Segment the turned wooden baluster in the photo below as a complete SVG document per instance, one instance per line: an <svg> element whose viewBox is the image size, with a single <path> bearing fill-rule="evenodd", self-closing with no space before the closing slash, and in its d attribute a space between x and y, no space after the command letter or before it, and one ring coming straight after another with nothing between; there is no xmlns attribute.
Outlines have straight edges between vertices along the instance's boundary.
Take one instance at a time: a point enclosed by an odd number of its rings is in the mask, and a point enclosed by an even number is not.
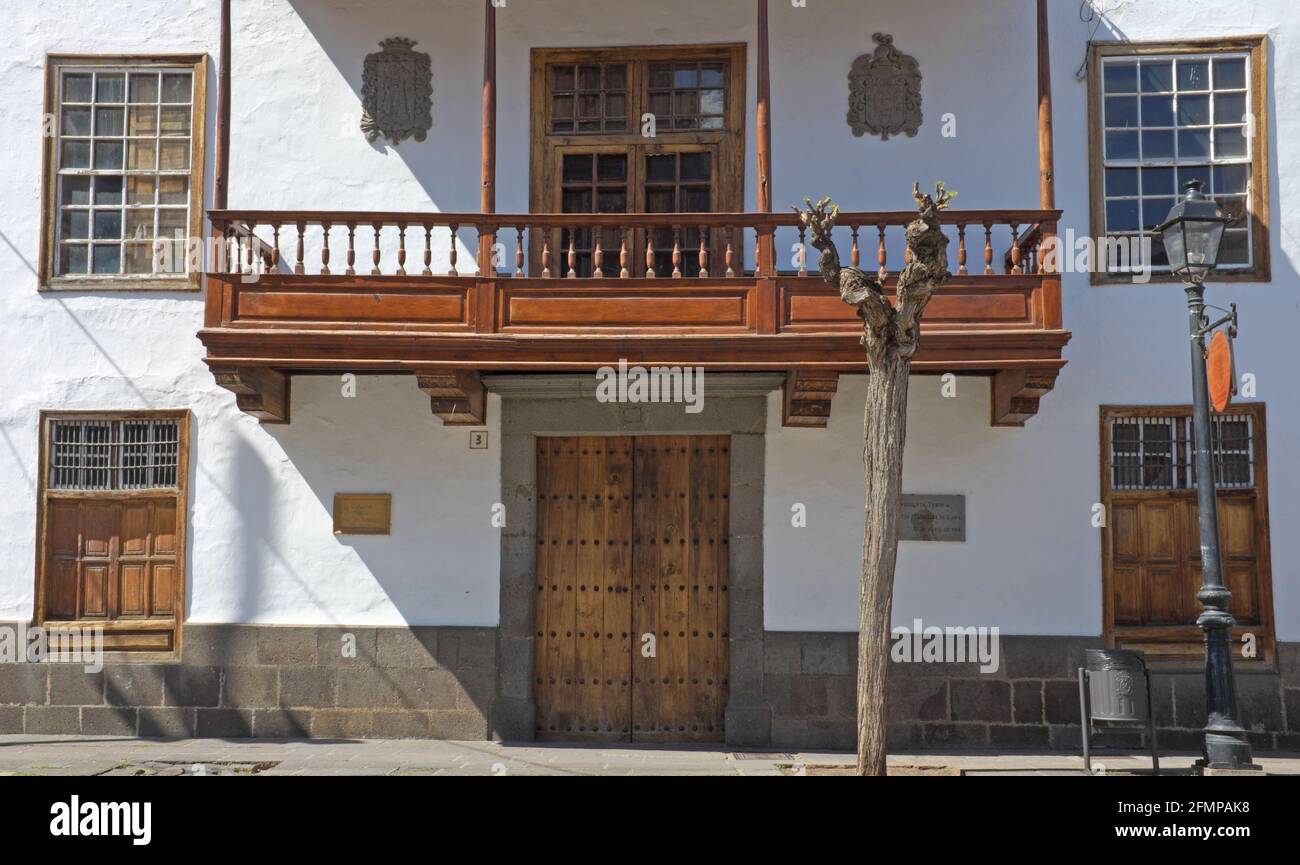
<svg viewBox="0 0 1300 865"><path fill-rule="evenodd" d="M1018 225L1014 223L1010 224L1011 240L1011 244L1009 256L1010 265L1008 273L1017 275L1022 273L1020 266L1021 254L1019 244Z"/></svg>
<svg viewBox="0 0 1300 865"><path fill-rule="evenodd" d="M959 275L968 275L967 264L966 233L966 225L960 222L957 227L958 235L958 249L957 253L958 271Z"/></svg>
<svg viewBox="0 0 1300 865"><path fill-rule="evenodd" d="M355 223L347 223L348 237L348 245L346 255L346 263L345 274L350 276L355 275Z"/></svg>
<svg viewBox="0 0 1300 865"><path fill-rule="evenodd" d="M650 227L646 229L646 247L645 252L646 274L646 278L655 278L656 274L654 264L655 257L654 253L653 238L654 227Z"/></svg>
<svg viewBox="0 0 1300 865"><path fill-rule="evenodd" d="M432 262L431 235L433 228L433 223L427 223L423 225L424 233L424 241L422 263L422 276L432 276L431 266Z"/></svg>
<svg viewBox="0 0 1300 865"><path fill-rule="evenodd" d="M524 277L525 255L524 226L516 226L516 243L517 241L515 261L516 265L514 276L519 277Z"/></svg>
<svg viewBox="0 0 1300 865"><path fill-rule="evenodd" d="M854 224L851 228L850 264L854 267L860 267L859 227Z"/></svg>
<svg viewBox="0 0 1300 865"><path fill-rule="evenodd" d="M373 236L372 265L371 275L380 275L381 271L379 266L381 261L380 238L380 234L382 227L382 223L372 223Z"/></svg>
<svg viewBox="0 0 1300 865"><path fill-rule="evenodd" d="M725 252L725 262L726 268L725 273L726 277L730 278L735 277L733 242L735 231L735 226L726 226L727 241Z"/></svg>
<svg viewBox="0 0 1300 865"><path fill-rule="evenodd" d="M798 273L799 277L804 277L808 275L806 263L807 254L806 235L806 226L801 223L798 230L798 258L799 262Z"/></svg>
<svg viewBox="0 0 1300 865"><path fill-rule="evenodd" d="M885 238L886 226L882 223L877 226L878 230L878 249L877 253L878 269L877 275L879 280L883 282L887 275L887 256L885 242Z"/></svg>
<svg viewBox="0 0 1300 865"><path fill-rule="evenodd" d="M674 242L672 256L673 269L672 274L673 278L682 278L681 266L682 258L680 241L681 237L680 229L675 226L673 230Z"/></svg>
<svg viewBox="0 0 1300 865"><path fill-rule="evenodd" d="M323 240L322 253L321 251L322 260L321 275L330 275L329 263L330 259L329 237L331 224L327 222L322 223Z"/></svg>
<svg viewBox="0 0 1300 865"><path fill-rule="evenodd" d="M305 273L304 262L304 247L305 223L299 221L297 224L296 256L294 268L294 273L300 275Z"/></svg>
<svg viewBox="0 0 1300 865"><path fill-rule="evenodd" d="M709 276L708 267L708 255L705 242L706 230L700 227L699 232L699 247L698 251L699 277L703 278Z"/></svg>
<svg viewBox="0 0 1300 865"><path fill-rule="evenodd" d="M396 275L401 276L406 275L406 271L404 266L406 261L405 235L406 225L402 223L397 224L399 244L397 254L397 264Z"/></svg>
<svg viewBox="0 0 1300 865"><path fill-rule="evenodd" d="M273 237L273 245L270 258L270 269L274 272L278 271L280 260L280 246L279 242L280 224L275 222L272 227Z"/></svg>
<svg viewBox="0 0 1300 865"><path fill-rule="evenodd" d="M548 227L543 229L542 253L541 254L542 270L541 275L544 279L552 276L550 265L552 253L551 254L550 243L551 229Z"/></svg>
<svg viewBox="0 0 1300 865"><path fill-rule="evenodd" d="M628 245L628 234L630 230L626 226L619 229L621 237L619 258L620 264L620 278L627 279L630 275L629 265L630 259Z"/></svg>
<svg viewBox="0 0 1300 865"><path fill-rule="evenodd" d="M255 232L256 224L250 224L248 227L248 235L245 246L246 252L246 272L250 274L255 273L254 262L254 251L256 244L256 236Z"/></svg>
<svg viewBox="0 0 1300 865"><path fill-rule="evenodd" d="M457 247L457 239L458 225L449 225L450 235L449 266L448 276L458 276L457 261L458 256Z"/></svg>
<svg viewBox="0 0 1300 865"><path fill-rule="evenodd" d="M988 222L983 223L985 234L984 261L985 261L984 275L994 275L993 264L993 251L991 238L992 232L992 224Z"/></svg>
<svg viewBox="0 0 1300 865"><path fill-rule="evenodd" d="M593 266L592 275L593 278L600 278L604 276L602 267L603 259L603 250L602 241L603 229L599 227L593 228L594 236L594 246L592 256L592 262Z"/></svg>
<svg viewBox="0 0 1300 865"><path fill-rule="evenodd" d="M576 228L571 226L568 230L569 232L569 240L566 257L567 257L567 271L566 276L571 279L576 278L576 265L577 261L576 242Z"/></svg>

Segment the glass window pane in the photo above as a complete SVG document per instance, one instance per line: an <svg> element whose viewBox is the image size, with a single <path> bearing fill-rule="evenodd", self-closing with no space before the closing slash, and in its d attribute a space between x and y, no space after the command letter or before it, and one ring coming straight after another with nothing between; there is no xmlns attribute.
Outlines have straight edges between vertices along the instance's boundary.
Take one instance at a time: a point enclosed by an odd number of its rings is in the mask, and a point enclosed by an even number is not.
<svg viewBox="0 0 1300 865"><path fill-rule="evenodd" d="M64 244L60 250L59 273L64 274L83 274L87 272L88 260L88 247L84 244Z"/></svg>
<svg viewBox="0 0 1300 865"><path fill-rule="evenodd" d="M627 97L623 94L606 94L605 116L609 118L626 118L627 114Z"/></svg>
<svg viewBox="0 0 1300 865"><path fill-rule="evenodd" d="M128 168L135 170L153 170L156 166L156 142L152 140L131 140L129 144L129 153Z"/></svg>
<svg viewBox="0 0 1300 865"><path fill-rule="evenodd" d="M552 67L552 87L553 91L572 91L575 87L575 70L573 66L568 65Z"/></svg>
<svg viewBox="0 0 1300 865"><path fill-rule="evenodd" d="M97 73L96 78L96 102L103 103L123 103L125 94L125 84L124 75L113 73Z"/></svg>
<svg viewBox="0 0 1300 865"><path fill-rule="evenodd" d="M1209 86L1209 64L1207 60L1201 59L1178 60L1178 78L1179 90L1207 90Z"/></svg>
<svg viewBox="0 0 1300 865"><path fill-rule="evenodd" d="M710 153L682 153L680 164L681 180L686 181L710 180L712 162Z"/></svg>
<svg viewBox="0 0 1300 865"><path fill-rule="evenodd" d="M165 136L178 136L190 134L191 110L189 106L175 106L165 105L161 107L161 120L160 124L161 134Z"/></svg>
<svg viewBox="0 0 1300 865"><path fill-rule="evenodd" d="M92 273L120 273L121 250L118 244L97 244L93 246Z"/></svg>
<svg viewBox="0 0 1300 865"><path fill-rule="evenodd" d="M703 90L700 94L700 113L706 115L722 115L725 106L724 91L720 90Z"/></svg>
<svg viewBox="0 0 1300 865"><path fill-rule="evenodd" d="M682 212L707 212L711 210L711 200L710 189L706 187L684 187L682 191Z"/></svg>
<svg viewBox="0 0 1300 865"><path fill-rule="evenodd" d="M1137 159L1139 154L1138 132L1107 132L1105 136L1106 142L1106 158L1111 159Z"/></svg>
<svg viewBox="0 0 1300 865"><path fill-rule="evenodd" d="M601 86L601 67L596 65L584 65L579 67L578 72L578 86L580 90L599 90Z"/></svg>
<svg viewBox="0 0 1300 865"><path fill-rule="evenodd" d="M552 116L555 118L572 118L574 113L575 101L572 96L554 96L552 102Z"/></svg>
<svg viewBox="0 0 1300 865"><path fill-rule="evenodd" d="M1187 183L1193 180L1200 181L1204 188L1210 188L1211 176L1210 166L1201 165L1199 166L1181 166L1177 169L1178 181L1178 193L1182 193Z"/></svg>
<svg viewBox="0 0 1300 865"><path fill-rule="evenodd" d="M62 215L60 235L61 239L87 239L89 234L89 212L84 210L64 210Z"/></svg>
<svg viewBox="0 0 1300 865"><path fill-rule="evenodd" d="M122 203L123 189L123 178L119 176L98 176L95 180L94 204L99 205L117 205Z"/></svg>
<svg viewBox="0 0 1300 865"><path fill-rule="evenodd" d="M128 134L134 136L155 136L158 131L158 110L157 106L133 106L130 110L128 122Z"/></svg>
<svg viewBox="0 0 1300 865"><path fill-rule="evenodd" d="M627 69L626 65L620 64L613 64L605 67L605 86L607 90L615 91L626 90L627 86Z"/></svg>
<svg viewBox="0 0 1300 865"><path fill-rule="evenodd" d="M1165 159L1174 157L1174 135L1172 131L1143 131L1142 136L1142 153L1144 159Z"/></svg>
<svg viewBox="0 0 1300 865"><path fill-rule="evenodd" d="M649 87L657 89L671 88L673 79L671 66L666 64L655 64L650 67L650 80Z"/></svg>
<svg viewBox="0 0 1300 865"><path fill-rule="evenodd" d="M1142 126L1146 128L1172 126L1174 117L1172 96L1147 96L1142 98Z"/></svg>
<svg viewBox="0 0 1300 865"><path fill-rule="evenodd" d="M694 91L680 91L675 94L674 107L674 114L681 116L688 116L698 114L698 106L697 93Z"/></svg>
<svg viewBox="0 0 1300 865"><path fill-rule="evenodd" d="M1225 230L1220 247L1219 264L1249 264L1249 255L1248 232L1244 230Z"/></svg>
<svg viewBox="0 0 1300 865"><path fill-rule="evenodd" d="M61 132L64 135L77 136L89 136L91 132L91 117L89 108L63 108Z"/></svg>
<svg viewBox="0 0 1300 865"><path fill-rule="evenodd" d="M154 191L155 179L151 177L132 176L127 179L127 203L133 205L154 204Z"/></svg>
<svg viewBox="0 0 1300 865"><path fill-rule="evenodd" d="M1247 146L1246 139L1244 136L1245 127L1239 126L1230 126L1228 127L1215 127L1214 134L1214 143L1215 157L1220 158L1237 157L1246 155Z"/></svg>
<svg viewBox="0 0 1300 865"><path fill-rule="evenodd" d="M187 204L189 199L189 177L163 177L159 179L160 204Z"/></svg>
<svg viewBox="0 0 1300 865"><path fill-rule="evenodd" d="M1244 58L1222 58L1214 60L1214 85L1216 89L1246 88L1246 64Z"/></svg>
<svg viewBox="0 0 1300 865"><path fill-rule="evenodd" d="M1143 200L1143 230L1152 230L1165 221L1177 199L1170 196L1169 198L1151 198Z"/></svg>
<svg viewBox="0 0 1300 865"><path fill-rule="evenodd" d="M699 125L701 129L724 129L724 124L722 116L705 116L700 119Z"/></svg>
<svg viewBox="0 0 1300 865"><path fill-rule="evenodd" d="M627 179L627 156L623 154L603 154L598 156L597 179L602 182L621 182Z"/></svg>
<svg viewBox="0 0 1300 865"><path fill-rule="evenodd" d="M651 113L658 117L666 117L672 115L671 92L657 92L650 95L650 109Z"/></svg>
<svg viewBox="0 0 1300 865"><path fill-rule="evenodd" d="M1246 198L1242 196L1232 197L1216 197L1216 201L1222 208L1225 216L1233 220L1229 227L1240 227L1245 226L1248 212Z"/></svg>
<svg viewBox="0 0 1300 865"><path fill-rule="evenodd" d="M90 177L66 177L61 179L63 191L61 204L66 205L88 205L90 201Z"/></svg>
<svg viewBox="0 0 1300 865"><path fill-rule="evenodd" d="M1174 169L1170 168L1144 168L1141 173L1142 177L1142 191L1144 195L1176 195L1176 189Z"/></svg>
<svg viewBox="0 0 1300 865"><path fill-rule="evenodd" d="M154 213L152 209L126 210L125 236L129 239L146 240L152 240L155 236Z"/></svg>
<svg viewBox="0 0 1300 865"><path fill-rule="evenodd" d="M592 166L593 156L589 154L566 154L562 161L562 177L564 182L590 182L592 178Z"/></svg>
<svg viewBox="0 0 1300 865"><path fill-rule="evenodd" d="M1216 94L1214 99L1215 120L1220 123L1227 123L1244 122L1247 115L1246 96L1243 92L1234 94Z"/></svg>
<svg viewBox="0 0 1300 865"><path fill-rule="evenodd" d="M1103 73L1104 91L1109 94L1120 93L1133 93L1137 91L1137 66L1133 63L1114 63L1108 62L1103 65Z"/></svg>
<svg viewBox="0 0 1300 865"><path fill-rule="evenodd" d="M95 158L94 165L95 169L107 170L122 169L124 145L120 142L98 141L95 144Z"/></svg>
<svg viewBox="0 0 1300 865"><path fill-rule="evenodd" d="M126 248L125 272L135 274L148 274L153 272L153 243L127 243Z"/></svg>
<svg viewBox="0 0 1300 865"><path fill-rule="evenodd" d="M158 101L158 76L153 73L132 73L130 77L130 103L150 103Z"/></svg>
<svg viewBox="0 0 1300 865"><path fill-rule="evenodd" d="M70 73L63 76L63 102L71 102L87 103L92 101L92 76L88 73Z"/></svg>
<svg viewBox="0 0 1300 865"><path fill-rule="evenodd" d="M676 182L676 156L671 154L646 156L646 177L648 182Z"/></svg>
<svg viewBox="0 0 1300 865"><path fill-rule="evenodd" d="M1123 231L1136 231L1139 227L1139 211L1138 202L1133 200L1113 200L1106 202L1106 228L1108 232Z"/></svg>
<svg viewBox="0 0 1300 865"><path fill-rule="evenodd" d="M1213 188L1216 195L1245 193L1248 189L1249 171L1249 165L1227 165L1215 167L1213 172L1214 178Z"/></svg>
<svg viewBox="0 0 1300 865"><path fill-rule="evenodd" d="M1142 92L1146 93L1153 92L1163 92L1173 90L1171 62L1166 61L1158 62L1145 62L1141 64L1140 82Z"/></svg>
<svg viewBox="0 0 1300 865"><path fill-rule="evenodd" d="M708 88L721 88L725 87L725 68L723 64L703 64L701 71L701 86Z"/></svg>
<svg viewBox="0 0 1300 865"><path fill-rule="evenodd" d="M169 239L183 239L187 234L186 211L179 209L161 209L158 213L158 236Z"/></svg>
<svg viewBox="0 0 1300 865"><path fill-rule="evenodd" d="M117 210L109 211L95 211L94 216L94 239L119 239L122 235L122 212Z"/></svg>
<svg viewBox="0 0 1300 865"><path fill-rule="evenodd" d="M1204 158L1210 155L1210 138L1208 129L1194 129L1192 130L1180 130L1178 134L1178 142L1179 154L1181 158Z"/></svg>
<svg viewBox="0 0 1300 865"><path fill-rule="evenodd" d="M96 136L121 136L124 132L124 110L120 108L96 108L95 132Z"/></svg>
<svg viewBox="0 0 1300 865"><path fill-rule="evenodd" d="M1210 125L1210 104L1208 95L1180 95L1178 102L1178 121L1180 125Z"/></svg>
<svg viewBox="0 0 1300 865"><path fill-rule="evenodd" d="M180 170L189 168L190 146L188 140L165 140L159 142L159 170Z"/></svg>
<svg viewBox="0 0 1300 865"><path fill-rule="evenodd" d="M191 98L191 73L164 73L162 76L161 101L165 103L189 103Z"/></svg>
<svg viewBox="0 0 1300 865"><path fill-rule="evenodd" d="M1105 195L1110 196L1133 196L1138 194L1138 169L1120 169L1110 168L1105 170Z"/></svg>
<svg viewBox="0 0 1300 865"><path fill-rule="evenodd" d="M688 65L680 65L675 69L674 78L674 87L679 88L687 88L694 89L697 85L698 79L697 70L694 64Z"/></svg>
<svg viewBox="0 0 1300 865"><path fill-rule="evenodd" d="M90 143L86 141L64 141L61 145L61 168L90 168Z"/></svg>

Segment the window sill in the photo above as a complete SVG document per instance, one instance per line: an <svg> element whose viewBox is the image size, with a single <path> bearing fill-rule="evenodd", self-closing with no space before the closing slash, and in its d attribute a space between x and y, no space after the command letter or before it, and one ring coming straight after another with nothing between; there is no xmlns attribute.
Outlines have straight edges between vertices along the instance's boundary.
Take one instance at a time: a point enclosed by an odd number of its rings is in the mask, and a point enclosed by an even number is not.
<svg viewBox="0 0 1300 865"><path fill-rule="evenodd" d="M113 276L95 277L56 277L50 279L38 287L40 292L77 292L98 291L125 292L151 291L164 292L198 292L202 289L196 277L182 275L173 277L140 276L136 277Z"/></svg>

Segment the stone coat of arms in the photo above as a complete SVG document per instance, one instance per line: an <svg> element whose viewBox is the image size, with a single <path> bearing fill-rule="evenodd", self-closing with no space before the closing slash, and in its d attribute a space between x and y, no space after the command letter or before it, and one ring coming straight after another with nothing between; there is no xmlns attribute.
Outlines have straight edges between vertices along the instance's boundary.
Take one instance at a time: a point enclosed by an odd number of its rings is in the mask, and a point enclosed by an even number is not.
<svg viewBox="0 0 1300 865"><path fill-rule="evenodd" d="M432 124L432 81L430 55L414 51L415 40L394 36L379 43L382 51L369 54L364 59L362 91L363 109L360 126L367 139L373 143L381 134L394 146L410 136L423 143Z"/></svg>
<svg viewBox="0 0 1300 865"><path fill-rule="evenodd" d="M880 135L883 141L900 132L914 138L922 123L921 98L921 75L918 63L914 57L900 52L894 47L892 35L877 32L872 36L877 45L872 53L859 56L853 63L848 77L849 89L849 105L847 120L855 137L861 137L865 134Z"/></svg>

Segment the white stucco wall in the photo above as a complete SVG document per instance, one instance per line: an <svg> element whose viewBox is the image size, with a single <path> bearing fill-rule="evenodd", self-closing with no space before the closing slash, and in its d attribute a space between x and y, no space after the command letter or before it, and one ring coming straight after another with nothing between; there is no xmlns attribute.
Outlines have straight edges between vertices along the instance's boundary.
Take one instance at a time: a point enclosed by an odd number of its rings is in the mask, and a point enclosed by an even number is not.
<svg viewBox="0 0 1300 865"><path fill-rule="evenodd" d="M497 450L468 451L465 431L442 429L410 379L363 379L357 400L341 400L332 379L296 379L292 426L264 428L238 412L201 363L198 295L36 294L44 53L216 51L216 4L194 0L0 0L0 153L0 491L0 618L24 618L32 607L38 409L189 407L196 413L188 614L199 621L492 624L496 621L499 540L486 515L500 494ZM957 400L939 399L936 379L920 379L914 392L906 488L967 494L969 542L959 547L906 544L900 562L897 617L1000 625L1008 632L1096 634L1101 630L1100 544L1087 516L1097 496L1097 404L1183 402L1188 391L1182 294L1172 287L1090 287L1084 276L1066 275L1064 295L1068 366L1026 430L989 429L986 382L962 378ZM903 209L911 181L943 179L961 191L961 207L1033 207L1037 201L1032 3L1027 0L891 3L868 0L809 0L806 9L771 0L774 184L777 207L829 192L848 209ZM241 0L235 6L231 206L239 208L477 210L482 7L476 0ZM1298 211L1290 205L1300 180L1297 21L1289 0L1109 2L1096 38L1158 39L1263 32L1271 36L1272 282L1211 288L1211 302L1241 304L1240 369L1256 373L1269 416L1273 581L1279 638L1300 640L1300 550L1288 529L1300 522L1300 468L1288 449L1300 422L1286 349L1300 317L1297 296ZM844 378L827 432L780 429L778 407L769 440L765 571L768 628L851 629L861 504L856 457L862 382ZM753 2L512 0L499 12L498 209L528 209L528 49L537 46L749 42L748 107L754 94ZM394 148L368 144L357 129L362 58L393 34L415 38L434 61L434 126L427 141ZM844 119L844 76L878 29L922 64L925 122L917 138L852 138ZM1086 87L1074 78L1090 34L1074 2L1053 2L1052 21L1058 203L1066 212L1062 227L1087 232ZM345 488L394 491L394 536L341 543L328 532L328 501ZM746 206L754 207L752 109L746 143ZM809 528L789 529L790 501L808 504ZM940 136L941 115L956 115L957 137ZM209 82L209 140L215 108L215 78Z"/></svg>

